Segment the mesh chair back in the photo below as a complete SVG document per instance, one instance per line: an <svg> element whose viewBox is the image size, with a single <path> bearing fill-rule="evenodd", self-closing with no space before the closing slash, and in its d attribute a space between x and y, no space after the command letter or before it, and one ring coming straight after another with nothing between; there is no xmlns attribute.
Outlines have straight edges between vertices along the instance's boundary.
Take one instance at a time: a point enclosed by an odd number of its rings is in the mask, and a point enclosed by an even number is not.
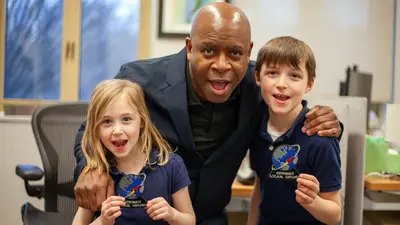
<svg viewBox="0 0 400 225"><path fill-rule="evenodd" d="M88 103L80 102L75 103L59 103L40 107L32 114L32 128L40 154L42 159L45 179L45 211L50 212L60 212L71 215L74 215L77 209L73 188L74 184L73 175L76 162L73 152L76 134L82 122L86 120Z"/></svg>

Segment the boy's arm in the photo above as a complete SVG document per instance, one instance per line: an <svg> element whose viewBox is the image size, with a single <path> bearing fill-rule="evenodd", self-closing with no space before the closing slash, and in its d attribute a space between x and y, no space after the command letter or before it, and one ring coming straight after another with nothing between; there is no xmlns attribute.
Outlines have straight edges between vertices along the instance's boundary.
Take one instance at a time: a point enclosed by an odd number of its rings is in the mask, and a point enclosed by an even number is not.
<svg viewBox="0 0 400 225"><path fill-rule="evenodd" d="M310 148L308 154L307 159L314 175L305 174L301 174L297 180L298 184L296 192L296 201L318 220L324 223L331 224L335 224L340 222L342 209L340 197L340 192L342 180L341 169L340 148L337 139L333 138L320 138L321 142L316 146Z"/></svg>
<svg viewBox="0 0 400 225"><path fill-rule="evenodd" d="M259 206L261 202L261 196L260 185L260 181L258 176L256 176L255 182L250 202L250 207L247 221L247 225L258 225L259 223Z"/></svg>
<svg viewBox="0 0 400 225"><path fill-rule="evenodd" d="M333 192L329 192L321 193L314 199L313 203L309 204L301 204L310 214L318 220L326 224L333 224L331 225L338 224L341 220L341 202L340 191Z"/></svg>

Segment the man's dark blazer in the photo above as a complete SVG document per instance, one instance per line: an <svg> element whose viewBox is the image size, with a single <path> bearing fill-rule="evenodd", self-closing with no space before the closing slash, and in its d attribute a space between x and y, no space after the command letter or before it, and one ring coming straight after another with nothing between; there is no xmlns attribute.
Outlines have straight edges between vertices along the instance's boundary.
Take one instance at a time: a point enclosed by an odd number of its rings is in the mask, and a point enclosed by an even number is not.
<svg viewBox="0 0 400 225"><path fill-rule="evenodd" d="M189 189L198 224L217 225L226 225L227 221L224 211L225 206L229 203L231 195L231 186L252 139L253 133L260 121L260 116L256 113L261 100L260 91L255 82L253 75L255 63L251 62L245 76L239 85L240 91L240 105L238 126L221 146L214 151L210 157L206 160L196 151L189 120L187 99L186 68L187 61L185 48L178 53L159 58L131 62L122 66L116 78L129 80L137 82L142 86L145 92L147 105L151 114L151 118L155 125L172 146L177 149L177 153L182 157L189 172L191 183ZM75 181L77 179L86 162L80 146L85 124L82 125L76 137L75 154L78 164L75 170Z"/></svg>

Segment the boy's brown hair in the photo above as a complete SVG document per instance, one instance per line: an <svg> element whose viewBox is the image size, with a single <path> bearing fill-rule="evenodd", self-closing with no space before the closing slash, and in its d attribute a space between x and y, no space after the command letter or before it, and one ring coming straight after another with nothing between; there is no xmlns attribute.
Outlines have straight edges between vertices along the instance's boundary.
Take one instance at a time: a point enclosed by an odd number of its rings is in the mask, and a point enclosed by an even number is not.
<svg viewBox="0 0 400 225"><path fill-rule="evenodd" d="M277 37L269 41L259 50L256 62L255 70L260 73L263 64L266 63L269 65L285 64L299 69L300 63L304 60L306 69L308 74L308 82L311 82L316 75L315 71L316 67L316 61L312 49L304 42L290 36L283 36L281 37Z"/></svg>

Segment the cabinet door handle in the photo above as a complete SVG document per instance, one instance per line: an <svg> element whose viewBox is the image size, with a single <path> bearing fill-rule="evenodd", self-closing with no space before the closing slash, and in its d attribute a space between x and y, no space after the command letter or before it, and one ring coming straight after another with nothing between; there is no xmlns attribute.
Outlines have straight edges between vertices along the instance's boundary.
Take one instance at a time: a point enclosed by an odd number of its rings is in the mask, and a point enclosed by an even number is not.
<svg viewBox="0 0 400 225"><path fill-rule="evenodd" d="M71 47L71 55L70 56L71 60L74 60L75 50L75 42L72 42Z"/></svg>
<svg viewBox="0 0 400 225"><path fill-rule="evenodd" d="M66 44L65 57L66 61L68 59L70 55L71 47L69 40Z"/></svg>

